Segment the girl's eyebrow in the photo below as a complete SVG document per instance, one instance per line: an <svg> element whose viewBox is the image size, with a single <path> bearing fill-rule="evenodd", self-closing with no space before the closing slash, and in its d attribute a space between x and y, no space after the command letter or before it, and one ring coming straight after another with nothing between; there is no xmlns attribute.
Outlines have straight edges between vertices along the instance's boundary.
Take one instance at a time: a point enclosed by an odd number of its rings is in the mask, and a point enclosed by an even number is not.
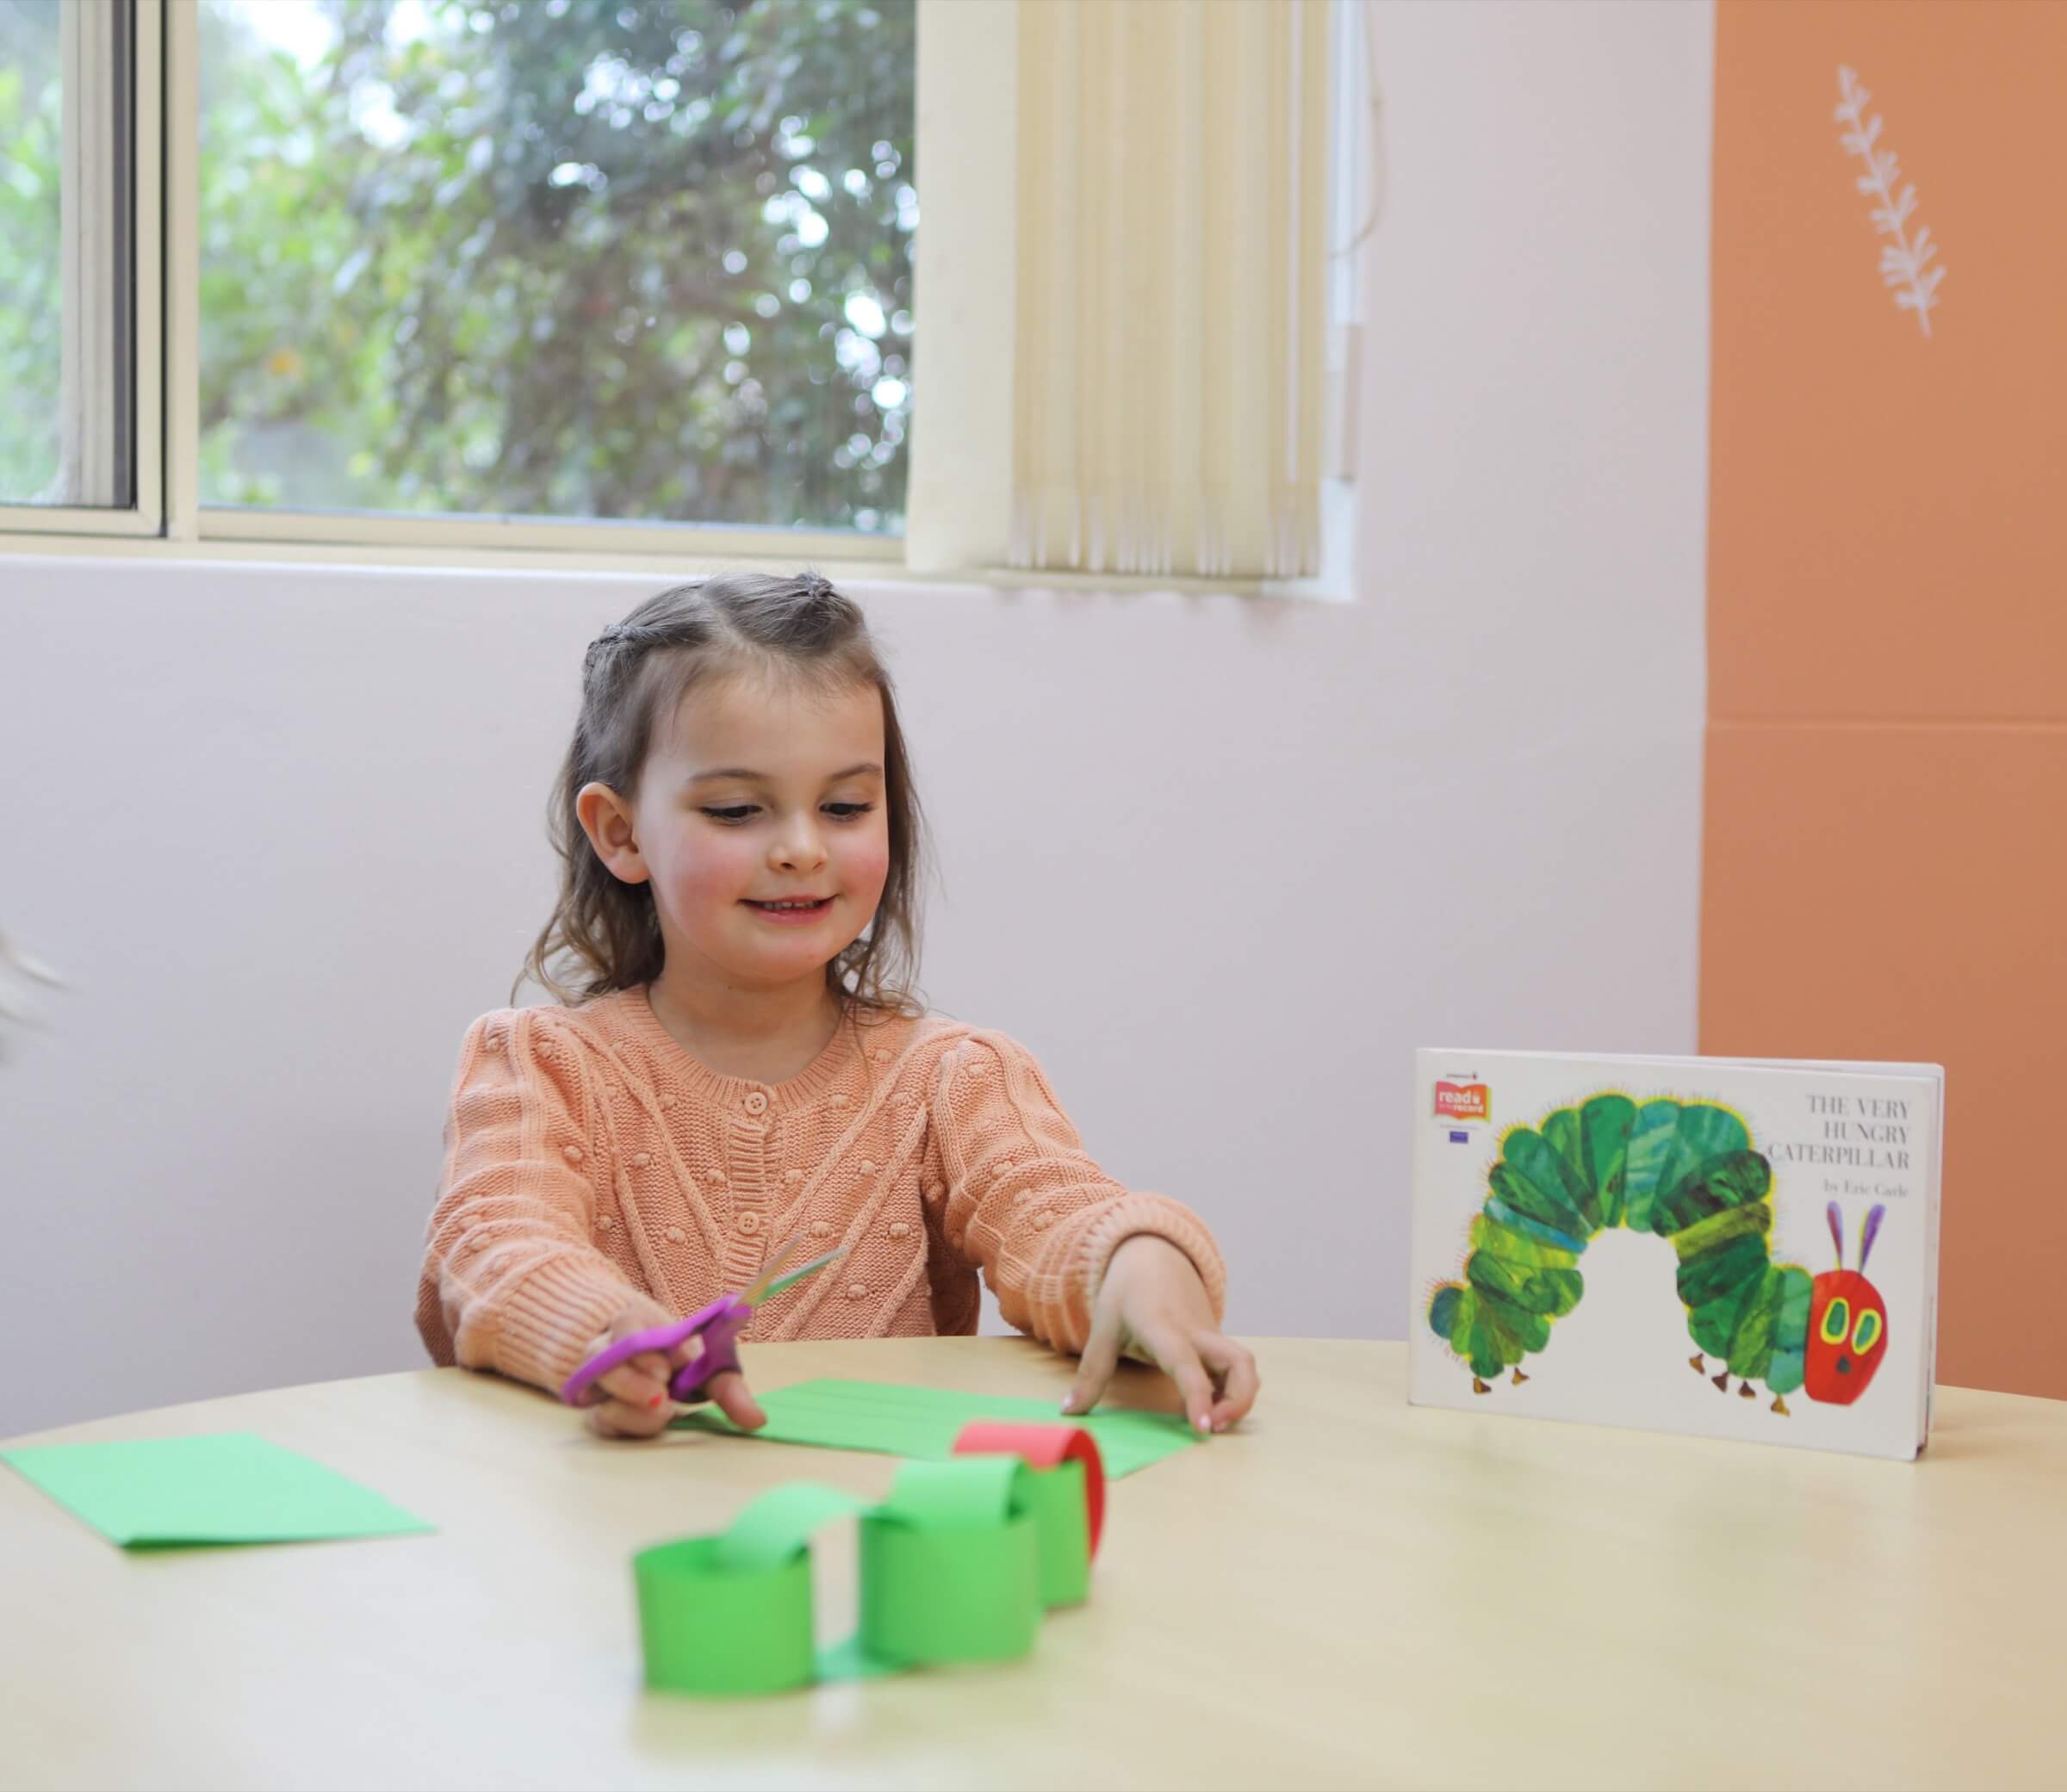
<svg viewBox="0 0 2067 1792"><path fill-rule="evenodd" d="M725 767L694 773L686 781L690 784L726 779L764 783L772 782L767 774L749 768L739 767ZM829 784L857 776L883 776L883 767L876 762L860 762L830 775L826 780Z"/></svg>

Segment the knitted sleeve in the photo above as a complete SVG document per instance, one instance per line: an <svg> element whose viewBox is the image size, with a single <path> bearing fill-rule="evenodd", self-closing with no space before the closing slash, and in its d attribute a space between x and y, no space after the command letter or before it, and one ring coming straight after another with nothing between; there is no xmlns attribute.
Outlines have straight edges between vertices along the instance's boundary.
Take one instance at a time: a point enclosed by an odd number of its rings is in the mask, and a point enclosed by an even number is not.
<svg viewBox="0 0 2067 1792"><path fill-rule="evenodd" d="M1079 1353L1089 1341L1092 1307L1113 1253L1126 1238L1144 1233L1162 1237L1189 1255L1206 1286L1217 1322L1224 1313L1226 1270L1210 1233L1189 1207L1162 1194L1129 1190L1106 1175L1088 1156L1037 1062L1023 1047L1001 1033L973 1032L944 1055L933 1089L933 1144L940 1160L940 1231L951 1249L981 1268L1006 1322L1061 1352Z"/></svg>
<svg viewBox="0 0 2067 1792"><path fill-rule="evenodd" d="M644 1302L656 1324L673 1316L635 1286L589 1242L597 1207L581 1049L568 1032L543 1017L550 1010L512 1009L489 1014L475 1022L464 1039L444 1135L445 1159L441 1191L428 1226L416 1311L417 1326L435 1362L494 1371L556 1392L583 1359L587 1346L614 1317Z"/></svg>

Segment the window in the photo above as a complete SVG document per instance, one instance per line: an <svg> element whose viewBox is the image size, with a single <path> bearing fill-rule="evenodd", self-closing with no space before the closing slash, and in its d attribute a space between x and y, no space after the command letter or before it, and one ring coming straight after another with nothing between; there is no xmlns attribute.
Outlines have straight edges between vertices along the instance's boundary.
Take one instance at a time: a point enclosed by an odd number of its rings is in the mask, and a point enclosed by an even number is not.
<svg viewBox="0 0 2067 1792"><path fill-rule="evenodd" d="M206 0L200 13L200 498L204 505L300 512L394 512L901 532L912 385L914 0Z"/></svg>

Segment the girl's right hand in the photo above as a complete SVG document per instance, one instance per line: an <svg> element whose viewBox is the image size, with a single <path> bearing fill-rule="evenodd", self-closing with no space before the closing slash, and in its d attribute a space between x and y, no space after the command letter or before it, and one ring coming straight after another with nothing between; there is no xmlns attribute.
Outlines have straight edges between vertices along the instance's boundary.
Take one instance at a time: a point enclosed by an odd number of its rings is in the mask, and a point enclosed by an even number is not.
<svg viewBox="0 0 2067 1792"><path fill-rule="evenodd" d="M694 1361L701 1352L701 1339L692 1337L667 1353L647 1351L634 1356L604 1375L597 1384L607 1398L586 1410L587 1427L600 1436L643 1438L659 1435L682 1408L669 1398L668 1386L676 1368ZM716 1376L704 1392L742 1429L756 1429L766 1423L766 1416L751 1394L742 1374L729 1371ZM654 1325L650 1307L621 1315L588 1345L584 1361L620 1339Z"/></svg>

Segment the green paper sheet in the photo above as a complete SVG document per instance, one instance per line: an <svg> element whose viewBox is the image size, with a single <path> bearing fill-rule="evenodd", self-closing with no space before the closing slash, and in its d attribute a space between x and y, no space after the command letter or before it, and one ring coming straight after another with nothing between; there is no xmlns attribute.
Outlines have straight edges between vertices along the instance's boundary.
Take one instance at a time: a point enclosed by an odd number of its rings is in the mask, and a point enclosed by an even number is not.
<svg viewBox="0 0 2067 1792"><path fill-rule="evenodd" d="M796 1384L759 1397L769 1423L757 1432L742 1433L714 1407L705 1407L675 1420L675 1425L782 1442L877 1452L921 1460L947 1460L961 1428L974 1419L1073 1424L1089 1431L1099 1447L1108 1479L1121 1478L1201 1441L1181 1416L1116 1410L1065 1416L1052 1404L1040 1400L953 1392L920 1386L828 1379Z"/></svg>
<svg viewBox="0 0 2067 1792"><path fill-rule="evenodd" d="M127 1549L341 1539L431 1531L435 1528L321 1463L247 1432L21 1448L0 1453L0 1459L81 1520Z"/></svg>

